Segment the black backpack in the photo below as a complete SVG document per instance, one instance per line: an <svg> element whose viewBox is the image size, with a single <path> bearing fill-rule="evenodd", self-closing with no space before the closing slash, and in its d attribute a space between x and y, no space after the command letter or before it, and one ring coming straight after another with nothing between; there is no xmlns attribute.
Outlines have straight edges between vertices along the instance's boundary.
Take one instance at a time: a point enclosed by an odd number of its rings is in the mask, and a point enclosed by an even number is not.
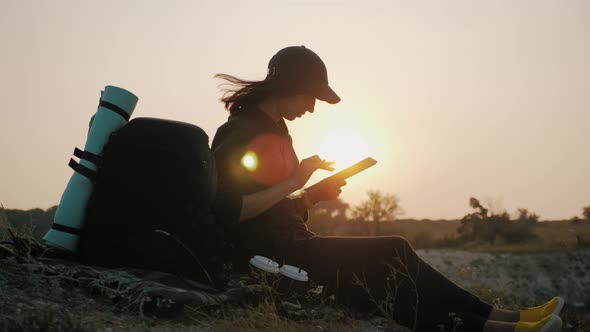
<svg viewBox="0 0 590 332"><path fill-rule="evenodd" d="M196 280L210 283L219 288L227 281L230 266L226 262L226 245L221 225L216 224L210 209L216 194L217 175L214 159L208 144L208 136L201 128L188 123L152 118L135 118L111 136L103 151L102 161L97 173L95 187L87 206L85 223L81 235L79 250L80 257L85 263L113 267L126 266L150 269L173 273Z"/></svg>

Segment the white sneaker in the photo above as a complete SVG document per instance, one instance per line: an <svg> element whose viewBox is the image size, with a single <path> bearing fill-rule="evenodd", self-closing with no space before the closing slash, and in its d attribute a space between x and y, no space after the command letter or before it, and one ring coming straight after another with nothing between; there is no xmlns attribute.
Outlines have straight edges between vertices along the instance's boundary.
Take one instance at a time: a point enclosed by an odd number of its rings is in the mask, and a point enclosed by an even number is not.
<svg viewBox="0 0 590 332"><path fill-rule="evenodd" d="M300 281L307 282L309 279L306 271L300 268L294 266L288 265L283 265L279 270L281 274L292 279Z"/></svg>
<svg viewBox="0 0 590 332"><path fill-rule="evenodd" d="M279 264L271 259L263 256L261 256L257 255L250 259L250 264L257 268L266 272L273 273L279 273Z"/></svg>

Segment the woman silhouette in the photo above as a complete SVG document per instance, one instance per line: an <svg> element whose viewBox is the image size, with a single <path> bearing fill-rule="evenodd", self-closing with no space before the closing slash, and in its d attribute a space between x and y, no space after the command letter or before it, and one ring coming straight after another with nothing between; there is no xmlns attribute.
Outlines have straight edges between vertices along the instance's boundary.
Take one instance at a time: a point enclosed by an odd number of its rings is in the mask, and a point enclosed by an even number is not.
<svg viewBox="0 0 590 332"><path fill-rule="evenodd" d="M326 67L320 57L303 45L283 48L270 59L266 78L261 81L247 81L223 73L215 76L227 81L230 86L221 100L230 114L227 122L218 128L211 147L216 160L218 175L218 190L224 198L217 201L223 203L216 207L217 220L223 223L233 248L236 264L243 268L253 254L272 257L278 262L304 268L312 280L325 285L337 293L338 299L361 309L370 309L374 306L364 290L355 284L355 276L363 280L376 301L394 301L394 319L399 323L419 331L439 331L438 325L446 321L450 312L456 313L464 322L458 329L464 331L558 331L562 327L558 315L564 301L557 297L541 306L514 311L494 308L455 284L421 259L405 238L397 236L369 237L328 237L316 236L306 227L307 210L318 202L336 199L346 183L342 181L323 184L297 197L289 196L304 186L314 172L319 169L331 170L331 163L314 156L298 161L285 120L292 121L309 112L313 113L316 99L334 104L341 100L328 84ZM395 298L387 297L388 289L396 289Z"/></svg>

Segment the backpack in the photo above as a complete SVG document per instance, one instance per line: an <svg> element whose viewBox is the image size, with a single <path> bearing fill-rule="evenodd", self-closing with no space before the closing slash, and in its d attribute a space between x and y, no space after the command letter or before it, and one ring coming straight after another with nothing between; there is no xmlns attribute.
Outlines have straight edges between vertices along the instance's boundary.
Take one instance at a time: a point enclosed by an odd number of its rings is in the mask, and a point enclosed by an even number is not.
<svg viewBox="0 0 590 332"><path fill-rule="evenodd" d="M216 224L211 211L216 192L217 175L214 158L209 147L207 134L197 126L182 122L152 118L135 118L111 135L104 148L101 162L98 169L93 191L87 205L85 222L81 232L78 254L84 263L113 267L126 266L163 271L209 283L218 288L223 287L232 269L225 261L227 247L221 225Z"/></svg>

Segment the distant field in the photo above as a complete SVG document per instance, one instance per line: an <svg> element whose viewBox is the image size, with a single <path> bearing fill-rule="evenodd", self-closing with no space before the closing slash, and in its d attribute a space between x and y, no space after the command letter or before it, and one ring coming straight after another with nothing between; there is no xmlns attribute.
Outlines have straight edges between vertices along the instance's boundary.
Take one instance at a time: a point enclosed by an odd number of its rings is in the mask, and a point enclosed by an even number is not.
<svg viewBox="0 0 590 332"><path fill-rule="evenodd" d="M320 235L365 236L396 235L405 237L417 248L445 247L439 242L444 239L457 236L457 231L461 224L459 220L423 220L403 219L390 222L382 222L378 223L344 220L315 220L313 218L307 223L311 230ZM515 244L505 244L500 237L493 246L478 244L463 244L457 248L475 251L537 251L578 248L590 248L590 222L586 221L546 221L539 222L532 226L533 233L538 235L539 240ZM23 210L0 209L0 229L9 226L20 235L28 235L40 240L51 226L57 205L46 210L37 209Z"/></svg>
<svg viewBox="0 0 590 332"><path fill-rule="evenodd" d="M447 236L457 235L457 230L461 225L459 221L452 221L410 220L400 220L393 222L388 222L387 225L382 226L381 229L391 235L400 235L410 239L414 239L425 234L429 234L434 239L441 239Z"/></svg>
<svg viewBox="0 0 590 332"><path fill-rule="evenodd" d="M568 246L576 243L576 236L580 235L586 240L590 240L590 222L573 223L569 221L556 221L552 222L542 222L537 224L534 229L535 233L539 235L544 241L544 242L562 246Z"/></svg>
<svg viewBox="0 0 590 332"><path fill-rule="evenodd" d="M446 237L452 237L457 235L457 231L461 224L460 221L405 220L377 223L363 223L348 221L336 221L317 224L312 221L309 225L311 229L320 235L332 235L351 236L360 235L365 236L396 235L405 237L417 247L426 247L432 245L433 241L440 240ZM477 244L478 245L467 245L463 248L481 251L541 251L561 248L565 249L583 246L586 247L590 246L590 222L584 221L576 223L569 221L548 221L546 222L539 222L533 226L533 233L538 235L540 240L516 244L504 244L500 238L494 246Z"/></svg>

